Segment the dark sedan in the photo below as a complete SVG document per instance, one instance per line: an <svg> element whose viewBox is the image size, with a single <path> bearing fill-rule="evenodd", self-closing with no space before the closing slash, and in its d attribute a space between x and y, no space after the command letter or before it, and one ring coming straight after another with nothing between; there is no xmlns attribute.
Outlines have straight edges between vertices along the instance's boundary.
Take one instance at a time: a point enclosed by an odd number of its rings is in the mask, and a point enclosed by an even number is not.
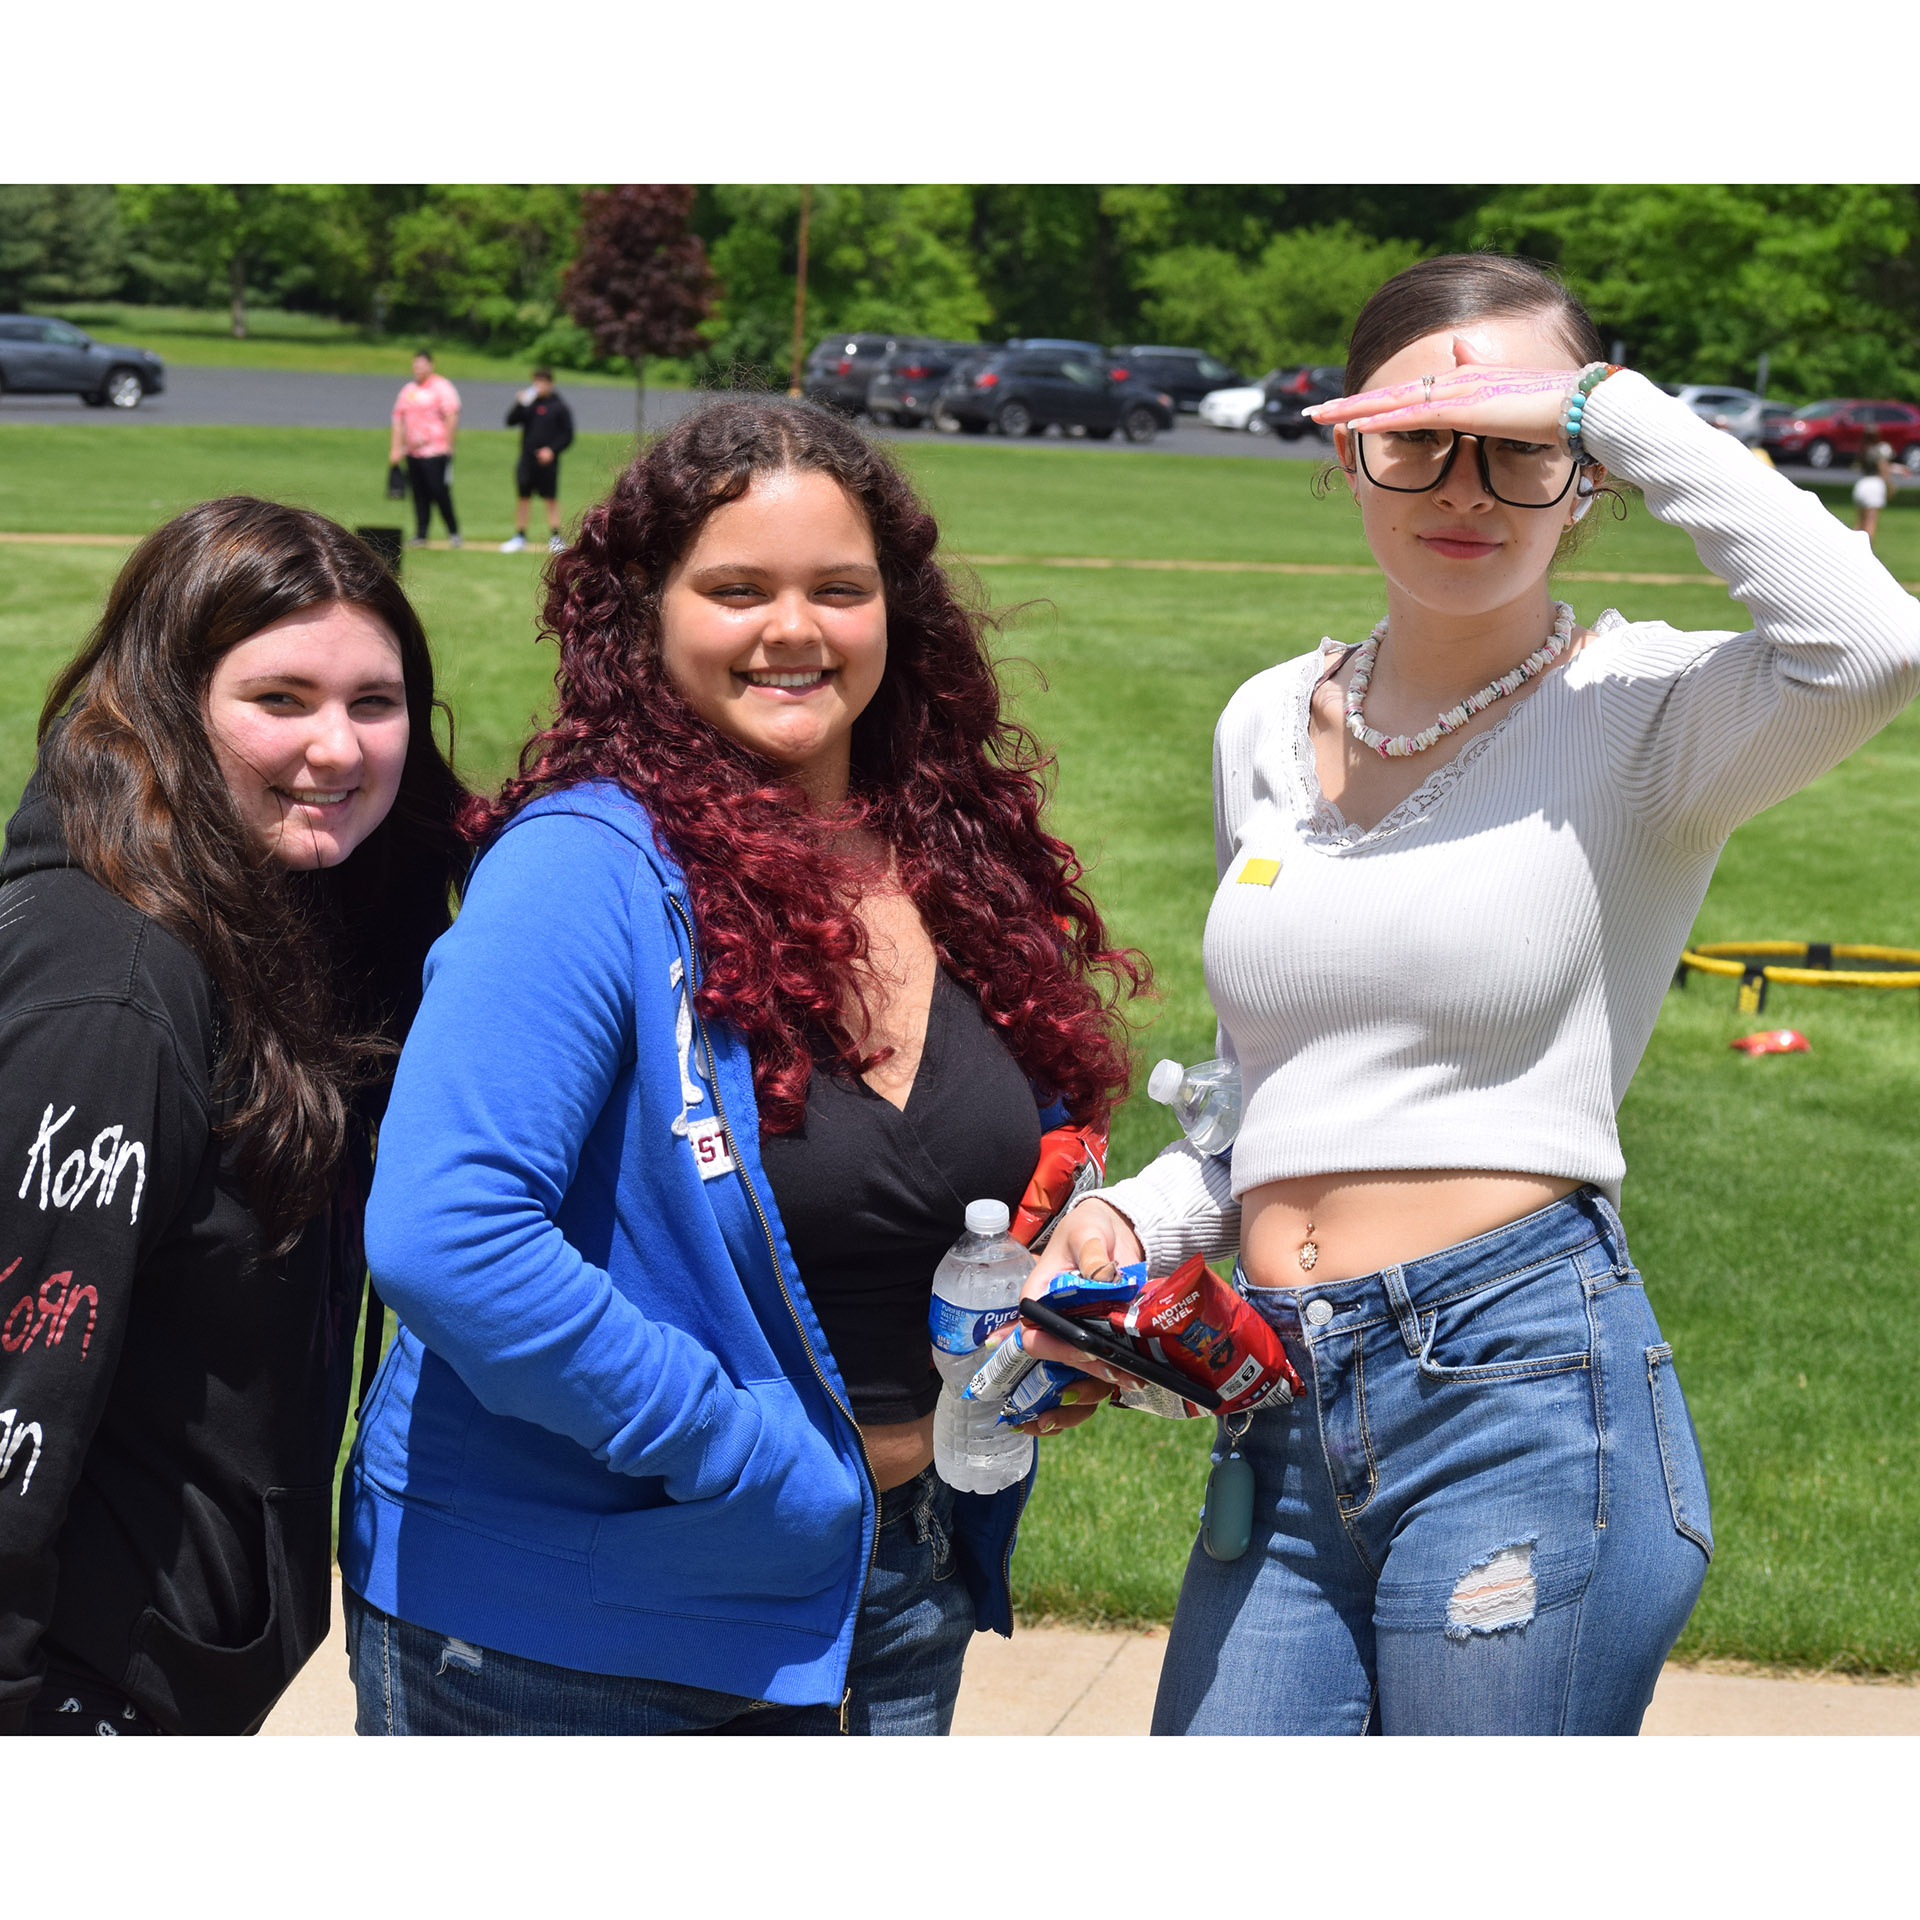
<svg viewBox="0 0 1920 1920"><path fill-rule="evenodd" d="M1346 369L1336 365L1307 365L1286 369L1268 381L1268 398L1261 412L1267 430L1285 440L1296 440L1316 429L1315 423L1305 418L1303 409L1343 395ZM1323 432L1321 438L1331 438Z"/></svg>
<svg viewBox="0 0 1920 1920"><path fill-rule="evenodd" d="M90 407L136 408L144 397L164 391L164 365L155 354L137 347L99 343L65 321L46 317L0 314L0 393L76 393Z"/></svg>
<svg viewBox="0 0 1920 1920"><path fill-rule="evenodd" d="M959 367L939 392L939 410L959 423L964 432L981 433L991 428L1009 437L1035 436L1053 424L1068 432L1078 427L1091 439L1110 439L1117 429L1129 441L1143 445L1174 425L1175 408L1170 394L1147 386L1123 368L1081 351L1023 349L994 355L982 363Z"/></svg>
<svg viewBox="0 0 1920 1920"><path fill-rule="evenodd" d="M1244 376L1234 367L1197 349L1135 345L1112 348L1112 359L1137 379L1172 395L1178 410L1195 413L1208 392L1246 385Z"/></svg>

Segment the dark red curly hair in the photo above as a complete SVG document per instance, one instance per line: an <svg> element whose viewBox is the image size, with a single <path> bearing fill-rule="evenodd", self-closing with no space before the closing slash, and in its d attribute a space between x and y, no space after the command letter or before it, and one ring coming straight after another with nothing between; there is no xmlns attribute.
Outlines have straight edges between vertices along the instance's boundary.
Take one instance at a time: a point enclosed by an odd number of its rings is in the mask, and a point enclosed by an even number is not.
<svg viewBox="0 0 1920 1920"><path fill-rule="evenodd" d="M969 987L1028 1075L1086 1122L1103 1120L1128 1083L1127 1033L1116 1003L1147 985L1145 957L1111 946L1072 849L1041 826L1047 756L1027 729L1005 717L987 645L988 615L962 599L935 558L938 527L900 471L852 425L808 403L756 396L712 401L692 411L634 461L551 568L543 625L560 647L555 720L523 749L517 778L466 815L470 836L483 841L536 795L590 780L616 781L648 808L659 844L685 872L703 959L700 1012L733 1023L749 1039L762 1128L776 1134L799 1127L815 1060L852 1075L878 1062L849 1024L868 954L853 866L833 851L834 836L858 825L884 837L945 969ZM887 613L887 666L881 686L853 728L850 800L830 817L811 812L797 784L696 716L662 668L659 613L664 582L711 512L743 496L758 474L794 470L826 473L862 508L873 532Z"/></svg>

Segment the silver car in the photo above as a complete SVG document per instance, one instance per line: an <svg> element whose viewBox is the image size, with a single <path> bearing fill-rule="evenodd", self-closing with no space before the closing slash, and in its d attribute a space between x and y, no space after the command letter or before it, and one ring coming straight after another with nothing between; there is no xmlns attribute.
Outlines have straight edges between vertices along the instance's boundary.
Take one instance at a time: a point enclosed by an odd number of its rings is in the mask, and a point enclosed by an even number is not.
<svg viewBox="0 0 1920 1920"><path fill-rule="evenodd" d="M1664 390L1673 395L1710 423L1732 433L1747 446L1759 444L1762 410L1767 404L1761 396L1749 390L1723 386L1702 385L1664 386Z"/></svg>

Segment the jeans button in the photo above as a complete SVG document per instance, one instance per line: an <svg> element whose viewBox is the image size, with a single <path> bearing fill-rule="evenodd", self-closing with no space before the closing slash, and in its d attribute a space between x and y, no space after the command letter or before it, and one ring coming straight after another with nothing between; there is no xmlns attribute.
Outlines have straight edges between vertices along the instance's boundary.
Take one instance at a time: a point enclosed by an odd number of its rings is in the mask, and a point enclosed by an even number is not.
<svg viewBox="0 0 1920 1920"><path fill-rule="evenodd" d="M1305 1308L1305 1319L1308 1324L1316 1327L1323 1326L1333 1317L1334 1309L1331 1303L1323 1298L1315 1298Z"/></svg>

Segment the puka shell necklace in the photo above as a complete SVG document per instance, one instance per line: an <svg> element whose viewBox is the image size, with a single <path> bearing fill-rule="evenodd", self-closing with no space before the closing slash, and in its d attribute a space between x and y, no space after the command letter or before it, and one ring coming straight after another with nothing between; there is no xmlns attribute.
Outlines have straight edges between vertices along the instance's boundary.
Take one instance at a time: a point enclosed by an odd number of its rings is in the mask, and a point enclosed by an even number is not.
<svg viewBox="0 0 1920 1920"><path fill-rule="evenodd" d="M1571 605L1556 601L1551 637L1521 664L1458 703L1417 734L1388 736L1366 724L1363 707L1381 645L1388 633L1388 620L1381 620L1361 647L1345 697L1346 730L1356 739L1385 758L1407 757L1427 750L1497 700L1508 695L1553 664L1565 653L1571 641L1574 617Z"/></svg>

